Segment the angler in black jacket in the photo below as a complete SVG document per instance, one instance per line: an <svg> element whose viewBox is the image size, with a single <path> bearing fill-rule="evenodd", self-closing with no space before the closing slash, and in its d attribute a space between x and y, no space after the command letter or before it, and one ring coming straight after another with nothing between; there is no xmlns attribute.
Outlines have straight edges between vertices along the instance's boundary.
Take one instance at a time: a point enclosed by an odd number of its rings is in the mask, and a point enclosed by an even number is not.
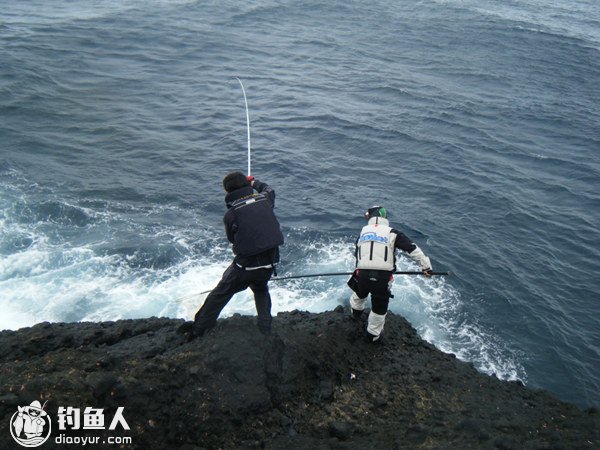
<svg viewBox="0 0 600 450"><path fill-rule="evenodd" d="M232 172L223 179L223 185L227 193L225 200L228 209L224 216L224 222L227 238L233 244L234 260L226 270L217 286L210 292L203 305L195 315L192 336L201 336L207 330L214 326L220 313L235 293L242 291L249 287L254 293L255 303L258 316L258 328L265 334L269 334L271 329L271 300L268 288L268 283L274 271L274 266L279 260L279 246L283 244L283 236L274 211L275 191L268 185L240 172Z"/></svg>

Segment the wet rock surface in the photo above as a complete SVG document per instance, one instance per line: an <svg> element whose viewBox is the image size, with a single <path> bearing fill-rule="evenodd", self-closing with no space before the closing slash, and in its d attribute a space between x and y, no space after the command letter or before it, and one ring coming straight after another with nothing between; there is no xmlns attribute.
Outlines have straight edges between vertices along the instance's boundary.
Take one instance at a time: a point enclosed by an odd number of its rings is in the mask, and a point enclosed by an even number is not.
<svg viewBox="0 0 600 450"><path fill-rule="evenodd" d="M261 335L253 317L234 316L220 322L207 336L188 342L181 330L182 320L159 318L97 323L42 323L30 328L0 333L0 448L19 448L10 436L9 423L18 406L28 405L34 400L47 401L45 409L52 417L60 406L104 408L108 423L120 405L131 430L62 430L67 436L114 436L129 436L133 440L126 448L197 449L441 449L468 448L499 449L571 449L600 448L600 415L597 409L584 410L560 401L546 392L529 389L517 382L505 382L477 372L472 366L438 350L420 338L410 324L398 315L388 314L384 344L370 344L363 340L364 323L355 323L340 307L334 311L318 314L296 311L280 314L274 319L272 336ZM40 448L66 448L51 438ZM54 416L53 437L58 434Z"/></svg>

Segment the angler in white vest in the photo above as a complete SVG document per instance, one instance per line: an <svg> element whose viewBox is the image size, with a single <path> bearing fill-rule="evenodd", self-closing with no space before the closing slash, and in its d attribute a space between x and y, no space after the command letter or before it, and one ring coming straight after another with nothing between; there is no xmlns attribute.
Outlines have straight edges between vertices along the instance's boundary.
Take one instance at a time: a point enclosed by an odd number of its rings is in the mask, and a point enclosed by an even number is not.
<svg viewBox="0 0 600 450"><path fill-rule="evenodd" d="M354 291L350 299L353 318L358 321L362 315L368 295L371 294L372 309L368 317L367 340L371 342L379 340L383 329L391 295L391 285L393 281L393 273L396 269L395 264L395 250L399 249L405 252L418 264L425 275L430 276L432 268L430 260L417 245L412 242L405 234L389 226L388 215L386 209L380 206L373 206L364 214L369 223L362 228L360 235L357 240L355 253L356 261L356 269L348 282L349 287Z"/></svg>

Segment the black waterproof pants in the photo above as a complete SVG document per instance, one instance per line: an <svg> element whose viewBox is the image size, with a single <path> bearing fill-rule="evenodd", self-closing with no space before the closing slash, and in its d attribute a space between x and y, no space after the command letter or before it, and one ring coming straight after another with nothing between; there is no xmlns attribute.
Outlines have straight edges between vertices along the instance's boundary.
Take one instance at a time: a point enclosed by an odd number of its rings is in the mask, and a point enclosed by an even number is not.
<svg viewBox="0 0 600 450"><path fill-rule="evenodd" d="M365 298L371 294L372 311L377 314L382 315L387 313L389 302L391 296L390 287L390 283L392 279L392 272L388 271L360 269L355 271L348 283L349 287L355 292L360 299Z"/></svg>
<svg viewBox="0 0 600 450"><path fill-rule="evenodd" d="M271 298L268 289L268 283L273 272L272 268L265 269L247 270L239 267L233 262L226 270L217 286L210 292L200 310L196 313L194 323L194 334L201 335L207 330L215 326L218 316L233 296L249 287L253 291L258 318L258 327L264 332L269 332L271 328Z"/></svg>

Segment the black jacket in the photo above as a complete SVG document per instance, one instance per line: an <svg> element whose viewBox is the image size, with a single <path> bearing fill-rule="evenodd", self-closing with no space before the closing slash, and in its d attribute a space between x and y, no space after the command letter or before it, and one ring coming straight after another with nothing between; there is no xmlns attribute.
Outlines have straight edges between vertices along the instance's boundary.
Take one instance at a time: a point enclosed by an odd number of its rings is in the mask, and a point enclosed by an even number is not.
<svg viewBox="0 0 600 450"><path fill-rule="evenodd" d="M242 267L256 267L273 264L279 261L279 253L278 248L284 241L280 226L274 213L275 191L265 183L254 180L254 187L246 186L226 194L225 201L228 209L224 216L224 222L227 238L233 245L233 251L236 256L234 261Z"/></svg>

